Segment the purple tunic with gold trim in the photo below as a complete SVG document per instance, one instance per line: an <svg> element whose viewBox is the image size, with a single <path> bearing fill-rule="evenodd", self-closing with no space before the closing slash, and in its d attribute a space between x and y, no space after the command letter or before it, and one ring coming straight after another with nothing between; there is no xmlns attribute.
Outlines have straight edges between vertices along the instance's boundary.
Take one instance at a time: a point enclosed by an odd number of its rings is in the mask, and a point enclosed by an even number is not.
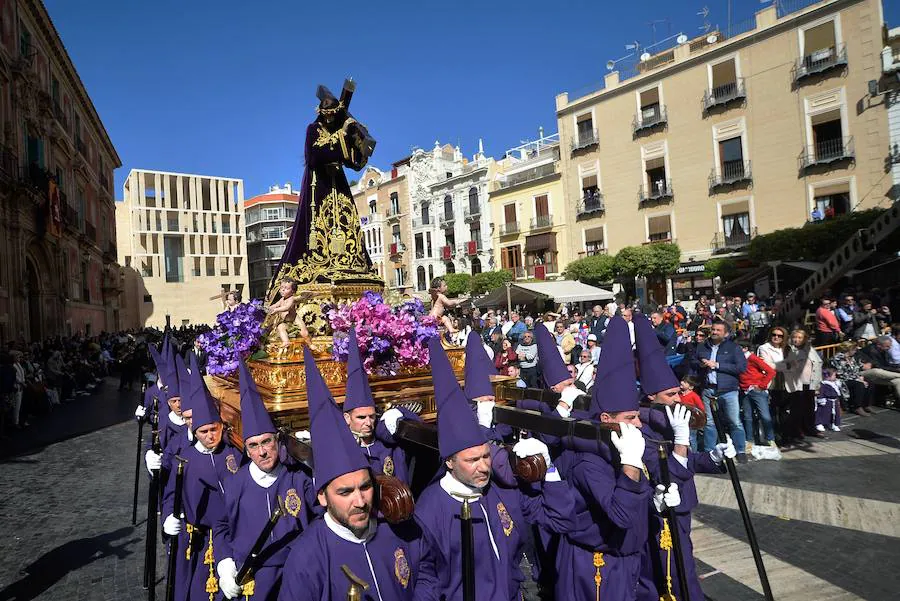
<svg viewBox="0 0 900 601"><path fill-rule="evenodd" d="M379 475L383 474L396 477L402 481L408 484L408 476L405 452L398 446L389 447L375 437L370 445L361 444L360 446L374 474Z"/></svg>
<svg viewBox="0 0 900 601"><path fill-rule="evenodd" d="M627 477L607 446L600 444L600 454L565 450L556 462L565 479L571 484L575 498L575 526L569 533L560 537L556 565L557 578L555 590L557 599L596 599L598 592L596 577L600 576L599 594L601 599L613 599L617 601L633 601L636 597L642 557L648 535L648 506L651 496L651 489L644 475L636 482Z"/></svg>
<svg viewBox="0 0 900 601"><path fill-rule="evenodd" d="M185 518L182 530L178 538L178 552L180 556L175 593L175 601L214 601L218 592L215 570L219 558L210 535L213 527L220 522L225 514L224 492L228 481L240 468L242 454L224 442L214 453L201 453L194 445L184 445L179 455L188 461L184 466L182 505ZM171 473L164 492L162 517L173 514L174 505L175 467L174 461L171 465L164 465ZM167 454L168 461L174 459Z"/></svg>
<svg viewBox="0 0 900 601"><path fill-rule="evenodd" d="M253 546L277 506L279 496L283 500L287 514L277 522L267 542L260 553L261 566L252 576L253 584L244 584L244 592L254 591L248 596L255 601L276 601L280 587L283 568L289 553L289 545L305 530L314 516L310 508L315 501L311 477L298 466L281 466L275 482L267 488L261 486L253 479L248 463L225 483L225 514L213 530L214 547L218 561L231 556L239 570L244 565Z"/></svg>
<svg viewBox="0 0 900 601"><path fill-rule="evenodd" d="M471 503L475 557L475 584L476 596L479 601L508 601L520 599L520 588L524 578L519 566L524 550L525 530L531 524L538 524L550 531L561 532L569 530L573 525L571 517L574 504L574 499L567 482L543 482L543 495L526 495L516 489L506 489L490 484L481 497ZM415 514L416 521L421 525L428 549L422 564L422 573L417 598L451 601L462 600L462 573L460 513L462 503L442 488L439 479L424 490L417 502Z"/></svg>
<svg viewBox="0 0 900 601"><path fill-rule="evenodd" d="M345 601L350 584L340 568L345 564L357 576L369 584L369 588L362 596L363 601L409 601L421 599L416 589L421 553L421 532L412 520L396 526L378 519L376 533L364 543L351 542L340 537L329 528L324 519L314 521L293 544L284 569L282 586L278 599L282 601Z"/></svg>

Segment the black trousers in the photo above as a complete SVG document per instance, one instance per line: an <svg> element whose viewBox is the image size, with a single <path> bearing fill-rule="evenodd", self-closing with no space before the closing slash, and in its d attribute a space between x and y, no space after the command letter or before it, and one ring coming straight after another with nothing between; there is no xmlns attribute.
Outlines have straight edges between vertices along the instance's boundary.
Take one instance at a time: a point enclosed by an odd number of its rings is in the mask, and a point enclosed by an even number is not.
<svg viewBox="0 0 900 601"><path fill-rule="evenodd" d="M863 382L855 381L845 381L850 393L849 404L851 410L862 407L862 408L869 407L872 403L874 396L874 385L866 386Z"/></svg>
<svg viewBox="0 0 900 601"><path fill-rule="evenodd" d="M813 435L816 433L815 426L815 392L811 390L804 390L802 391L792 392L787 394L787 401L790 414L785 429L785 435L790 438L802 438L807 435Z"/></svg>

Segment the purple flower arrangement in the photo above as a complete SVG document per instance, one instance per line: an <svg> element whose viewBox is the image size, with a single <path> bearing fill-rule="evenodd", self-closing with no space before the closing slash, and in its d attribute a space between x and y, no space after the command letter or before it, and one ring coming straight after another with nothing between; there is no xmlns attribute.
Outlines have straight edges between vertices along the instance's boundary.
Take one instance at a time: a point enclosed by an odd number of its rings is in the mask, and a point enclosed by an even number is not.
<svg viewBox="0 0 900 601"><path fill-rule="evenodd" d="M207 372L214 375L227 376L237 371L240 359L246 359L258 349L263 332L262 325L266 314L261 300L255 299L249 302L237 305L233 310L223 312L217 315L215 328L199 337L202 348L208 352Z"/></svg>
<svg viewBox="0 0 900 601"><path fill-rule="evenodd" d="M351 327L355 328L359 349L364 361L364 366L368 374L382 376L396 375L402 368L418 368L428 365L428 339L438 336L437 319L427 314L421 301L414 298L394 307L387 305L381 295L367 290L360 299L352 303L325 307L327 317L333 332L332 356L336 361L347 362L349 350L349 332Z"/></svg>

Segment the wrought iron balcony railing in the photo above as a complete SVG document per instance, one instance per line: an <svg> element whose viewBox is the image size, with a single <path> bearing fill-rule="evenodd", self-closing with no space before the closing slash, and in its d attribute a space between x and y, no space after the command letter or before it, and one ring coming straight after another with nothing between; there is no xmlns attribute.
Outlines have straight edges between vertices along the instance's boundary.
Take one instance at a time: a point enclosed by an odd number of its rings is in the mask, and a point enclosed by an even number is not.
<svg viewBox="0 0 900 601"><path fill-rule="evenodd" d="M832 69L845 66L848 64L847 52L845 43L817 50L797 60L792 70L792 77L794 82L799 82L803 79L818 74L823 73Z"/></svg>
<svg viewBox="0 0 900 601"><path fill-rule="evenodd" d="M605 204L603 195L598 191L584 193L577 206L577 217L582 218L599 215L605 211Z"/></svg>
<svg viewBox="0 0 900 601"><path fill-rule="evenodd" d="M518 221L513 221L500 224L499 233L500 236L504 236L509 235L516 234L520 232L520 225Z"/></svg>
<svg viewBox="0 0 900 601"><path fill-rule="evenodd" d="M736 81L721 85L708 90L704 93L703 100L703 107L704 111L708 111L718 106L723 106L733 101L746 98L746 93L743 78L738 78Z"/></svg>
<svg viewBox="0 0 900 601"><path fill-rule="evenodd" d="M638 197L639 203L662 201L668 201L674 199L674 193L671 180L660 180L655 182L647 190L643 185L639 187Z"/></svg>
<svg viewBox="0 0 900 601"><path fill-rule="evenodd" d="M632 128L633 126L633 135L637 135L642 132L667 124L667 113L665 105L660 105L652 110L639 113L633 119Z"/></svg>
<svg viewBox="0 0 900 601"><path fill-rule="evenodd" d="M711 171L708 180L708 185L710 192L719 188L752 181L751 161L727 161L721 165L718 169L714 167Z"/></svg>
<svg viewBox="0 0 900 601"><path fill-rule="evenodd" d="M593 146L597 145L599 141L598 134L596 128L589 131L578 131L572 141L571 145L571 149L573 152Z"/></svg>
<svg viewBox="0 0 900 601"><path fill-rule="evenodd" d="M827 164L847 159L853 159L855 156L854 141L852 136L829 139L818 142L813 145L805 147L801 152L798 158L799 168L803 170L810 167L823 164Z"/></svg>

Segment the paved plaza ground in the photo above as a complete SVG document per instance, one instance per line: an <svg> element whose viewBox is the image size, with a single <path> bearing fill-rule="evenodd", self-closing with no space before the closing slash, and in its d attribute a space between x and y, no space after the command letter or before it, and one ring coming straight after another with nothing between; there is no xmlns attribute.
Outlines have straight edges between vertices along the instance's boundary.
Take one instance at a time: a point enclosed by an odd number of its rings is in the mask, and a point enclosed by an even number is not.
<svg viewBox="0 0 900 601"><path fill-rule="evenodd" d="M142 579L144 520L130 526L136 428L131 416L138 394L116 391L117 380L110 378L98 393L66 405L0 445L0 601L26 600L111 601L143 599ZM900 549L900 413L882 409L874 418L846 418L844 432L786 453L783 462L756 462L740 467L740 474L777 601L888 600L900 598L900 571L896 570ZM693 542L707 598L716 601L758 600L763 598L728 477L698 477L701 504L695 513ZM161 553L158 562L161 577L164 564ZM160 577L158 599L164 590Z"/></svg>

